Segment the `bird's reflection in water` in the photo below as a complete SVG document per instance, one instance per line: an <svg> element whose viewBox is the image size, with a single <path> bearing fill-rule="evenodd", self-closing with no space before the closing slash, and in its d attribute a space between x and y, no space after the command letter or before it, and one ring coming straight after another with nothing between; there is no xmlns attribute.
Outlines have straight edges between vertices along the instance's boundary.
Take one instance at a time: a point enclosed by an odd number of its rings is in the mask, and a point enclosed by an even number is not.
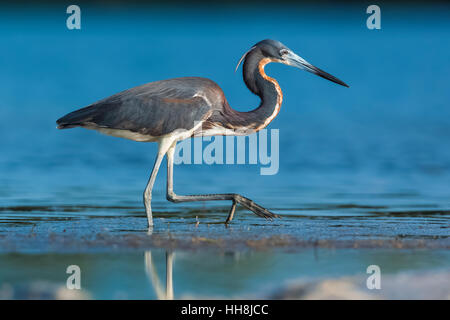
<svg viewBox="0 0 450 320"><path fill-rule="evenodd" d="M146 273L155 291L156 296L158 300L173 300L174 296L173 287L173 267L174 253L171 251L166 251L166 284L165 291L163 288L154 263L153 263L151 251L149 250L144 253L145 261L145 265Z"/></svg>

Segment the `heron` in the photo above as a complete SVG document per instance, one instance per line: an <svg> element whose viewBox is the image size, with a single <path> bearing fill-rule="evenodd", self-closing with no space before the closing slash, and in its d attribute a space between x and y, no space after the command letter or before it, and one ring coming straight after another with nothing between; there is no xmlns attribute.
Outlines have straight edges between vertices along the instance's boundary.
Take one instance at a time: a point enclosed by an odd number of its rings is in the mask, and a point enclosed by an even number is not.
<svg viewBox="0 0 450 320"><path fill-rule="evenodd" d="M175 149L177 142L194 137L225 135L249 135L266 127L279 113L283 99L282 91L277 81L265 73L265 66L270 63L280 63L302 69L343 86L348 87L344 82L308 62L277 40L266 39L255 44L239 59L235 72L243 62L243 79L248 89L260 98L260 105L251 111L243 112L231 108L222 89L211 79L199 77L184 77L152 82L123 91L68 114L57 120L57 129L79 127L96 130L104 134L144 142L158 142L158 149L156 157L143 197L149 227L153 227L153 217L151 205L152 191L159 168L165 155L167 162L167 175L166 198L172 202L215 201L226 200L232 203L225 222L226 226L233 218L238 203L258 216L268 219L280 217L248 198L236 193L189 195L178 195L173 190L173 170Z"/></svg>

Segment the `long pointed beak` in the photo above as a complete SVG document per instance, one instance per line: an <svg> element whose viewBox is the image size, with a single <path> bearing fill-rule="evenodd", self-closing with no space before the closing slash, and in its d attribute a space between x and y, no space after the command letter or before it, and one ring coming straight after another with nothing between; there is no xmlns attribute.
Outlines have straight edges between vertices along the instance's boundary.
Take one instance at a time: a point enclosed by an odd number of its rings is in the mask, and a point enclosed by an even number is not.
<svg viewBox="0 0 450 320"><path fill-rule="evenodd" d="M289 52L286 56L284 61L286 65L294 66L312 73L331 81L346 87L350 87L347 84L337 78L326 72L314 66L296 54L292 52Z"/></svg>

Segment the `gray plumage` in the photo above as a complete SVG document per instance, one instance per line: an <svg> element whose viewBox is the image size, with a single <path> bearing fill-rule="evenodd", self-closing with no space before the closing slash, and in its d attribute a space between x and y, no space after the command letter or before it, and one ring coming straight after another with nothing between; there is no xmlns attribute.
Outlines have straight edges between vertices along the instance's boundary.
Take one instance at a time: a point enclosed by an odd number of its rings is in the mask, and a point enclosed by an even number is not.
<svg viewBox="0 0 450 320"><path fill-rule="evenodd" d="M188 130L193 128L195 122L203 121L212 113L213 105L208 104L208 98L212 100L221 90L213 81L203 78L187 77L153 82L129 89L97 102L79 110L72 112L57 120L58 128L62 129L80 126L85 126L129 131L156 137L168 134L178 129ZM196 96L199 92L207 98Z"/></svg>

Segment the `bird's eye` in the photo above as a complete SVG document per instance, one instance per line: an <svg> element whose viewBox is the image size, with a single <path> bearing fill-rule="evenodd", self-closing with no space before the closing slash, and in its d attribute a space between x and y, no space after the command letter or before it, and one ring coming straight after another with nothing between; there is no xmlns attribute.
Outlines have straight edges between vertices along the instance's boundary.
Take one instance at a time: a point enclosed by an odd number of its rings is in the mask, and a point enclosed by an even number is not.
<svg viewBox="0 0 450 320"><path fill-rule="evenodd" d="M288 54L288 50L287 49L283 49L281 50L280 51L280 55L282 56Z"/></svg>

